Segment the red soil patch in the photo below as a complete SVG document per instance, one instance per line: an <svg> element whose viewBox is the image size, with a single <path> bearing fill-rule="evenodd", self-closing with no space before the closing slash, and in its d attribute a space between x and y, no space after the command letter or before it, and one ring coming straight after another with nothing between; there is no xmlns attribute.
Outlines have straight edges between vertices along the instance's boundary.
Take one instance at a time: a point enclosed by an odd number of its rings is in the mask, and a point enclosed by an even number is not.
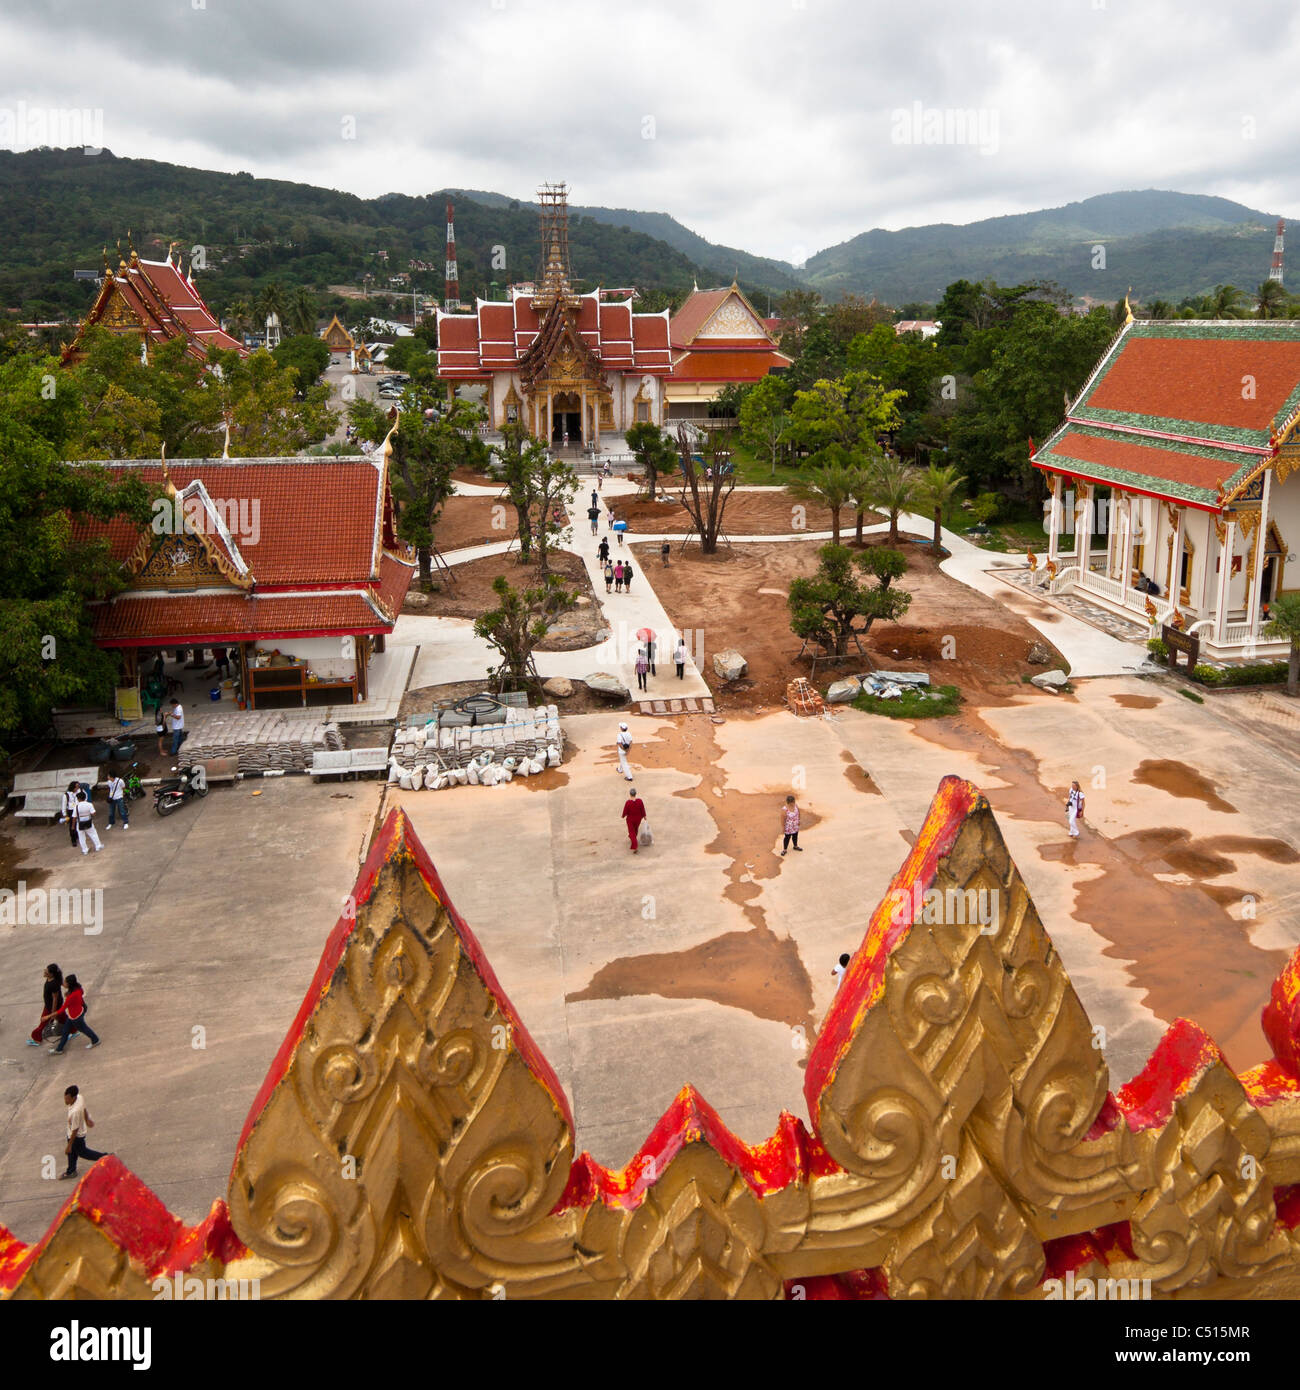
<svg viewBox="0 0 1300 1390"><path fill-rule="evenodd" d="M731 536L756 535L785 535L805 531L828 531L832 529L831 513L825 508L800 503L778 490L761 493L737 492L726 502L724 530ZM685 534L691 527L690 517L677 499L677 493L670 491L665 499L652 502L609 499L615 516L628 521L630 533L659 533ZM854 537L856 522L853 512L846 508L841 513L841 536L846 541ZM865 525L876 524L881 518L869 512L865 516Z"/></svg>

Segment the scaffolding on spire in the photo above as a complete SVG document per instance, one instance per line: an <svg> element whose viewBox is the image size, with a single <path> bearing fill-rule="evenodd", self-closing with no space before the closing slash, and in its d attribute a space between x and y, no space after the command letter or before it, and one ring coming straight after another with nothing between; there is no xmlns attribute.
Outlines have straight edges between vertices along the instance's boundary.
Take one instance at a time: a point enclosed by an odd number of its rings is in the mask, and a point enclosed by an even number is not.
<svg viewBox="0 0 1300 1390"><path fill-rule="evenodd" d="M532 302L535 309L547 309L557 302L564 308L578 307L579 297L573 292L569 253L567 183L543 184L539 190L541 246L541 270Z"/></svg>
<svg viewBox="0 0 1300 1390"><path fill-rule="evenodd" d="M1280 217L1277 224L1272 262L1268 278L1281 284L1283 280L1283 257L1285 221Z"/></svg>
<svg viewBox="0 0 1300 1390"><path fill-rule="evenodd" d="M446 205L446 256L444 298L444 311L455 312L463 307L461 303L454 226L454 204L449 200Z"/></svg>

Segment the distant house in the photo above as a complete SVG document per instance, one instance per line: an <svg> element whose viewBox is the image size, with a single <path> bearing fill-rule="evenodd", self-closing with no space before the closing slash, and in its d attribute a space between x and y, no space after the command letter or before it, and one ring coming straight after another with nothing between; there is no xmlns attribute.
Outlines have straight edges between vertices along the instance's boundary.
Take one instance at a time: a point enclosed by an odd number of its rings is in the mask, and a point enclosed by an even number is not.
<svg viewBox="0 0 1300 1390"><path fill-rule="evenodd" d="M355 347L355 339L342 324L335 314L320 336L329 348L332 355L339 355L351 353Z"/></svg>
<svg viewBox="0 0 1300 1390"><path fill-rule="evenodd" d="M923 339L928 339L937 335L942 327L941 321L931 320L901 320L894 325L895 334L900 336L904 334L913 332L920 333Z"/></svg>
<svg viewBox="0 0 1300 1390"><path fill-rule="evenodd" d="M64 346L61 359L65 364L77 358L86 329L97 326L116 334L133 334L141 339L146 360L149 346L183 337L192 355L206 361L209 346L246 355L247 349L237 339L226 333L195 287L191 272L184 271L179 261L173 263L170 251L164 262L142 260L134 250L129 260L121 259L116 272L106 265L102 285L72 343Z"/></svg>
<svg viewBox="0 0 1300 1390"><path fill-rule="evenodd" d="M665 384L666 422L708 419L713 402L725 387L735 384L750 385L774 370L789 367L793 360L779 351L774 334L733 281L731 287L694 291L670 320L669 333L672 356L672 375Z"/></svg>

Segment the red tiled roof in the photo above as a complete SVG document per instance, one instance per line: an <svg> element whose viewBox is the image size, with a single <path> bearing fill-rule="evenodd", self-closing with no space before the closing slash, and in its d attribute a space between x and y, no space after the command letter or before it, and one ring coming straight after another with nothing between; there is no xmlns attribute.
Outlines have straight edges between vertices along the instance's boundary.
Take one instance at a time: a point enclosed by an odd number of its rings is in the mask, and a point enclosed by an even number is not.
<svg viewBox="0 0 1300 1390"><path fill-rule="evenodd" d="M694 292L671 319L671 339L674 345L687 346L708 320L732 292L729 288Z"/></svg>
<svg viewBox="0 0 1300 1390"><path fill-rule="evenodd" d="M415 564L402 561L385 551L380 562L380 581L376 596L381 608L397 617L415 573Z"/></svg>
<svg viewBox="0 0 1300 1390"><path fill-rule="evenodd" d="M1117 434L1105 437L1069 430L1037 453L1035 459L1053 471L1071 471L1070 463L1079 463L1078 475L1122 486L1133 486L1174 500L1211 502L1218 484L1232 476L1235 463L1222 457L1210 457L1144 442L1138 437ZM1127 476L1114 478L1089 469L1100 468ZM1242 465L1257 456L1240 455Z"/></svg>
<svg viewBox="0 0 1300 1390"><path fill-rule="evenodd" d="M96 644L111 646L150 645L201 638L229 642L335 634L391 633L393 624L378 613L363 591L339 594L263 595L247 598L242 594L125 593L96 610L94 632Z"/></svg>
<svg viewBox="0 0 1300 1390"><path fill-rule="evenodd" d="M1247 430L1267 430L1300 380L1300 341L1253 341L1216 339L1171 339L1144 337L1127 340L1117 359L1088 396L1080 415L1100 410L1139 414Z"/></svg>
<svg viewBox="0 0 1300 1390"><path fill-rule="evenodd" d="M792 360L766 346L755 349L709 352L693 350L675 358L672 376L672 381L756 381L767 375L773 367L786 367Z"/></svg>
<svg viewBox="0 0 1300 1390"><path fill-rule="evenodd" d="M235 542L260 589L270 585L333 584L370 580L376 563L376 510L381 498L379 461L312 459L308 460L179 460L168 465L168 474L179 491L197 477L215 502L243 507L246 518L256 521L257 540L236 533ZM73 526L79 538L109 537L113 558L120 563L135 551L140 532L119 520L107 524L79 519ZM107 468L135 474L161 491L165 482L160 464L108 463Z"/></svg>

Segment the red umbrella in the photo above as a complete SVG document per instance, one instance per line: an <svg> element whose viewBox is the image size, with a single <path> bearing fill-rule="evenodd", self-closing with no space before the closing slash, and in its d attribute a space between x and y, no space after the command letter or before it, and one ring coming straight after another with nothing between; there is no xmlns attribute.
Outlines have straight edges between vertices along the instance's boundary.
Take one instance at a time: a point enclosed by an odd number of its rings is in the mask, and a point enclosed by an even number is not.
<svg viewBox="0 0 1300 1390"><path fill-rule="evenodd" d="M651 642L656 639L656 633L652 630L648 628L642 628L636 632L637 639L642 641Z"/></svg>

